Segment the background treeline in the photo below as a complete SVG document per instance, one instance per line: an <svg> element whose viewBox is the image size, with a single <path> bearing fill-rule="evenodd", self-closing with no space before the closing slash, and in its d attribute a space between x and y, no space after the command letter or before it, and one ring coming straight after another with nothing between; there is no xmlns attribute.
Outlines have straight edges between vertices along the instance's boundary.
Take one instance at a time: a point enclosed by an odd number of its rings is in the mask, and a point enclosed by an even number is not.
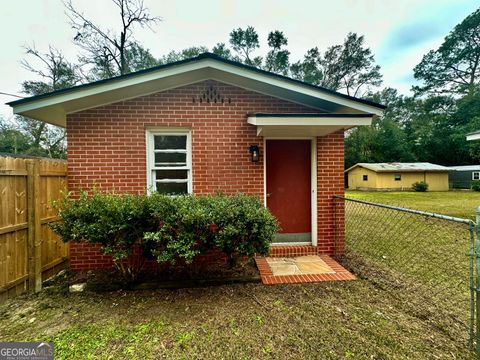
<svg viewBox="0 0 480 360"><path fill-rule="evenodd" d="M66 59L60 50L52 46L44 52L28 46L22 66L34 73L36 80L22 82L22 90L28 97L92 81L108 78L191 57L209 51L223 57L351 95L372 100L388 106L384 116L376 120L373 125L350 130L346 139L346 167L359 162L425 161L446 165L459 165L480 162L480 144L465 141L465 135L480 128L480 8L468 16L448 34L439 48L431 50L414 69L414 75L419 85L414 87L411 96L402 95L392 88L382 88L382 74L371 50L365 46L365 38L354 33L347 34L343 42L324 49L313 47L299 60L291 59L287 37L283 32L276 30L269 33L267 39L268 48L261 52L259 36L255 28L250 26L231 30L228 41L218 43L211 49L204 46L195 46L179 51L173 51L156 59L148 49L135 39L135 32L142 29L152 30L161 23L161 18L150 13L141 0L110 0L118 8L118 29L110 29L93 22L88 16L77 10L72 2L66 0L64 4L69 23L76 33L72 40L79 48L78 57L73 61ZM7 121L0 118L0 152L59 157L66 157L65 130L17 115L13 120Z"/></svg>

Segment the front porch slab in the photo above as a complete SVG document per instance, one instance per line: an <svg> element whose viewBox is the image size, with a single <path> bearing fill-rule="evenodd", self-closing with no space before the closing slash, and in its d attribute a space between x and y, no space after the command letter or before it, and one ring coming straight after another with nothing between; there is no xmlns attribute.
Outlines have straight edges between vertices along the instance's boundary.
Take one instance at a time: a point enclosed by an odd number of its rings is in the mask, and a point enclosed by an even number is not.
<svg viewBox="0 0 480 360"><path fill-rule="evenodd" d="M285 257L259 257L255 258L256 263L261 275L262 282L268 285L277 284L334 281L354 280L355 276L348 271L328 255L305 255L307 256Z"/></svg>

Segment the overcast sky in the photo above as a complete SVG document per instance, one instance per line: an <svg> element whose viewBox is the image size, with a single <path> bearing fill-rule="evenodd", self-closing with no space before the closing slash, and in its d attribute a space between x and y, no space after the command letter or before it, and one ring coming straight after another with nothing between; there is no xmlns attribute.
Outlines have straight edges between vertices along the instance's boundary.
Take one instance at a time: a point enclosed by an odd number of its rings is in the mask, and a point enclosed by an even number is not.
<svg viewBox="0 0 480 360"><path fill-rule="evenodd" d="M151 13L164 18L153 33L147 29L137 29L136 38L158 58L172 50L180 50L186 47L203 45L210 48L218 42L228 42L228 34L234 28L250 25L255 27L261 39L261 49L256 53L264 55L267 35L270 30L282 30L288 38L292 61L299 60L308 49L317 46L322 50L332 45L342 43L347 33L352 32L365 35L366 43L372 50L384 76L384 85L396 88L403 93L408 93L413 83L413 68L429 50L437 48L451 29L479 6L478 0L301 0L204 0L200 1L144 0ZM20 61L25 55L23 46L35 44L37 49L46 50L50 44L62 50L69 60L75 60L79 50L71 43L75 33L68 24L61 0L16 0L3 2L0 14L0 29L2 48L0 55L0 91L20 95L20 82L35 77L20 66ZM110 0L74 0L74 4L88 16L106 27L114 27L118 22L118 15ZM9 118L12 114L10 108L2 104L16 98L0 95L0 115Z"/></svg>

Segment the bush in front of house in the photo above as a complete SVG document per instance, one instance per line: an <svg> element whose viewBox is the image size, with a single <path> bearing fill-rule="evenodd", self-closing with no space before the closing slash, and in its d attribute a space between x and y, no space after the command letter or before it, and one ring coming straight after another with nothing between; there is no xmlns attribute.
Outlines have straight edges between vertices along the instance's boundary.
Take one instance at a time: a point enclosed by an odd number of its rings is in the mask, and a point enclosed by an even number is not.
<svg viewBox="0 0 480 360"><path fill-rule="evenodd" d="M130 257L136 244L143 236L144 232L155 228L156 222L150 217L148 204L145 200L145 196L141 195L106 193L93 189L91 195L82 190L77 199L73 199L70 194L66 194L62 199L54 203L61 221L50 224L51 228L66 242L72 241L76 242L85 241L91 243L100 244L102 253L111 255L115 265L127 281L134 281L144 263ZM140 246L141 253L148 256L144 249Z"/></svg>
<svg viewBox="0 0 480 360"><path fill-rule="evenodd" d="M157 231L147 232L144 237L144 241L152 248L151 252L156 258L158 262L175 262L179 257L189 263L197 255L212 250L219 250L228 256L229 261L232 266L239 257L252 257L255 253L267 254L273 237L278 231L278 222L262 204L258 198L241 194L237 194L233 196L221 195L197 196L182 196L174 198L154 194L150 199L152 213L157 220L159 225Z"/></svg>
<svg viewBox="0 0 480 360"><path fill-rule="evenodd" d="M427 191L429 186L428 183L427 183L423 181L419 181L421 182L416 182L412 184L412 189L417 192L425 192Z"/></svg>
<svg viewBox="0 0 480 360"><path fill-rule="evenodd" d="M153 258L160 263L175 263L179 258L190 264L197 255L214 250L220 250L228 256L232 265L238 257L251 257L256 253L267 254L271 242L278 229L277 221L256 197L239 194L233 196L221 195L197 196L188 195L172 197L155 193L150 196L108 193L104 193L94 190L90 195L82 191L78 199L66 196L55 204L61 221L51 225L53 230L65 241L83 241L100 245L102 253L111 255L115 265L127 281L134 281L142 269L143 262L130 261L137 258L131 256L136 246L140 249L141 259Z"/></svg>
<svg viewBox="0 0 480 360"><path fill-rule="evenodd" d="M474 180L476 181L472 181L471 185L471 189L474 191L480 191L480 181L478 180Z"/></svg>

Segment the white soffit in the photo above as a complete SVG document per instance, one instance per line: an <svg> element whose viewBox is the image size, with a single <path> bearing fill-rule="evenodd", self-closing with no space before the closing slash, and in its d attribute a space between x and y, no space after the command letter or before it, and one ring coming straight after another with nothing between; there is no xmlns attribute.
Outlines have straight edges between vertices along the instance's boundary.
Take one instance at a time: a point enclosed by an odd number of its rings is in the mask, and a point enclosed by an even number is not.
<svg viewBox="0 0 480 360"><path fill-rule="evenodd" d="M269 116L263 115L259 117L255 116L248 116L247 121L248 123L257 127L257 136L323 136L340 130L344 130L359 126L371 125L372 119L374 115L356 117L346 113L344 117L342 114L320 114L317 116L303 116L300 114L290 115L286 114L282 116L277 115Z"/></svg>
<svg viewBox="0 0 480 360"><path fill-rule="evenodd" d="M303 84L273 75L260 72L211 58L202 58L197 60L130 76L104 81L97 84L88 85L43 97L26 102L12 103L14 113L26 116L64 127L66 123L66 114L138 97L210 79L241 87L276 97L303 104L328 112L345 113L370 113L376 115L383 115L383 110L375 106Z"/></svg>

